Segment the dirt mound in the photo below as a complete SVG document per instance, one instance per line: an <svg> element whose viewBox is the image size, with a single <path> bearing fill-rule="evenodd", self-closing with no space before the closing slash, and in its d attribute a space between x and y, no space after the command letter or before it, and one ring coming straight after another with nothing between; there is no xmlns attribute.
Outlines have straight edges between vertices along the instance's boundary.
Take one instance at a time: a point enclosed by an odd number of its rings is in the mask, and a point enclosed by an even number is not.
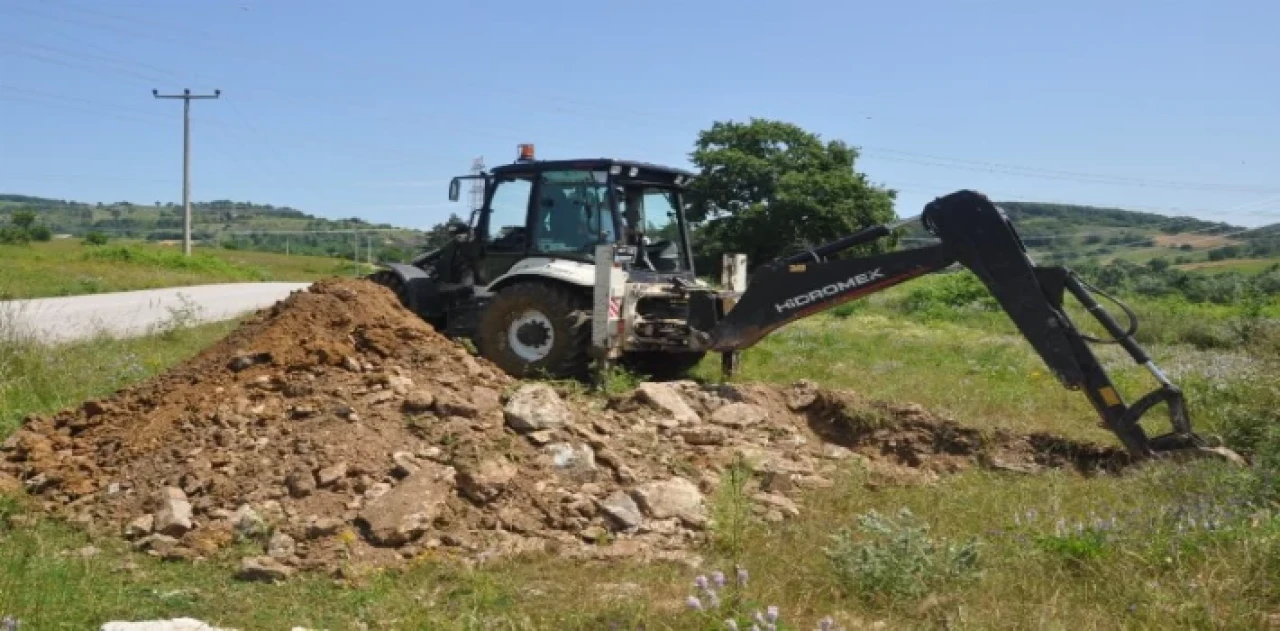
<svg viewBox="0 0 1280 631"><path fill-rule="evenodd" d="M523 552L546 552L583 557L676 558L706 536L711 514L708 498L729 466L743 462L755 473L746 489L760 518L776 522L798 515L797 491L830 486L837 468L858 461L886 483L910 483L976 465L1022 471L1061 466L1087 471L1123 465L1124 452L1074 444L1049 437L984 434L916 408L876 403L802 382L787 388L646 383L627 395L604 401L541 383L518 383L441 335L400 306L392 292L366 281L334 279L321 282L260 313L216 346L147 383L48 417L32 417L0 450L0 470L17 478L47 509L98 531L122 535L152 554L175 559L207 557L238 543L259 547L241 562L244 579L276 579L300 569L392 564L430 550L476 560Z"/></svg>

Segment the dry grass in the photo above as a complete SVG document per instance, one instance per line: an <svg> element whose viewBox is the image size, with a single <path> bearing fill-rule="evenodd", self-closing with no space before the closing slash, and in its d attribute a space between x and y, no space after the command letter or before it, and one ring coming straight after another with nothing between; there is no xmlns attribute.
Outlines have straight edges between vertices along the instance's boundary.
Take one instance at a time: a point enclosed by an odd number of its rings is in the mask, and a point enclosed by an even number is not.
<svg viewBox="0 0 1280 631"><path fill-rule="evenodd" d="M1154 236L1155 243L1160 247L1177 246L1187 244L1197 249L1205 249L1235 244L1239 241L1218 235L1204 234L1181 233L1172 235L1164 234L1158 234Z"/></svg>

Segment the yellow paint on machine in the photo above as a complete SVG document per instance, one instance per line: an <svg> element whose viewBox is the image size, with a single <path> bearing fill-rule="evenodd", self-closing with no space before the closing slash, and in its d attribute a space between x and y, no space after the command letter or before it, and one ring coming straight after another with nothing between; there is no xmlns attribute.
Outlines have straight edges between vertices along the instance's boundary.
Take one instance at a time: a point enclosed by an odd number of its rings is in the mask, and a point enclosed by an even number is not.
<svg viewBox="0 0 1280 631"><path fill-rule="evenodd" d="M1107 386L1098 390L1099 394L1108 406L1113 406L1120 405L1121 401L1119 395L1113 387Z"/></svg>

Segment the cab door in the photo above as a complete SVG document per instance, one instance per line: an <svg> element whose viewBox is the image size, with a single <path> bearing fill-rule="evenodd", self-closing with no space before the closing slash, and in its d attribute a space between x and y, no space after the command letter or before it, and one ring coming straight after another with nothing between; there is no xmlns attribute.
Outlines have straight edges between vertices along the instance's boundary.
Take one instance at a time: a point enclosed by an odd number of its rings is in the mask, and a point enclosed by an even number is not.
<svg viewBox="0 0 1280 631"><path fill-rule="evenodd" d="M529 247L529 220L534 180L531 175L515 175L496 179L485 212L478 228L478 235L483 245L483 253L479 265L479 283L486 285L503 274L527 255Z"/></svg>

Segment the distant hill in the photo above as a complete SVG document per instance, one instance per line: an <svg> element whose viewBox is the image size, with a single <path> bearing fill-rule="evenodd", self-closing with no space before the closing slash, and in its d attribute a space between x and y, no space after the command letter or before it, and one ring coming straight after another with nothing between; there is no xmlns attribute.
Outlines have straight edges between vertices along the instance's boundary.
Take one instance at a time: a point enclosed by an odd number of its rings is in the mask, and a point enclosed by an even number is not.
<svg viewBox="0 0 1280 631"><path fill-rule="evenodd" d="M291 207L225 200L192 203L192 239L198 242L231 248L351 257L356 245L352 230L369 231L359 237L362 253L371 245L366 236L372 236L372 246L379 258L402 260L409 254L444 236L444 226L440 225L429 231L402 228L382 223L370 223L356 217L335 220L317 217ZM69 234L77 237L96 231L111 237L163 241L181 240L183 235L183 209L180 204L157 202L153 205L140 205L127 202L91 203L0 193L0 225L7 224L14 210L31 210L37 214L37 222L48 227L56 234Z"/></svg>
<svg viewBox="0 0 1280 631"><path fill-rule="evenodd" d="M1213 222L1186 216L1173 216L1114 208L1034 202L997 202L1004 210L1038 260L1057 262L1123 259L1140 262L1162 257L1172 264L1188 265L1201 262L1240 258L1261 259L1280 256L1280 224L1250 230L1224 222ZM909 245L922 243L916 240L930 237L918 226L914 226L904 235Z"/></svg>

